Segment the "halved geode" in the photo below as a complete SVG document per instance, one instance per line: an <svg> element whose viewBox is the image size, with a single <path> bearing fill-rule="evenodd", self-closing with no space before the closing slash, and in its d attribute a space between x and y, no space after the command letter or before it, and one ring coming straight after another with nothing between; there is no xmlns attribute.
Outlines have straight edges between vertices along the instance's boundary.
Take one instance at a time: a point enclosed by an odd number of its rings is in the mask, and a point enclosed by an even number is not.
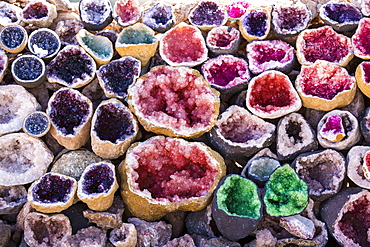
<svg viewBox="0 0 370 247"><path fill-rule="evenodd" d="M249 83L246 98L246 106L252 113L262 118L275 119L293 112L297 111L301 108L302 104L301 100L298 94L288 76L276 70L270 70L264 72L253 78Z"/></svg>
<svg viewBox="0 0 370 247"><path fill-rule="evenodd" d="M335 108L346 106L354 99L356 92L356 82L354 78L350 76L346 69L328 61L318 60L313 65L307 66L302 66L301 71L295 82L295 86L298 93L301 98L304 107L316 109L316 110L329 111Z"/></svg>
<svg viewBox="0 0 370 247"><path fill-rule="evenodd" d="M54 57L58 52L60 50L61 44L59 37L55 32L47 28L41 28L36 30L31 33L28 39L28 48L32 53L41 58L45 59Z"/></svg>
<svg viewBox="0 0 370 247"><path fill-rule="evenodd" d="M154 31L162 33L166 32L168 30L173 27L176 21L174 12L172 7L173 6L162 3L159 2L154 5L148 10L143 13L142 18L142 23L153 29Z"/></svg>
<svg viewBox="0 0 370 247"><path fill-rule="evenodd" d="M292 164L299 176L307 183L309 190L309 194L312 199L316 201L323 201L338 193L342 186L346 173L346 162L344 156L340 153L332 149L327 149L318 151L303 153L297 157Z"/></svg>
<svg viewBox="0 0 370 247"><path fill-rule="evenodd" d="M185 67L158 66L151 69L151 71L141 77L133 84L129 87L128 94L128 103L131 110L136 116L143 127L147 130L158 134L162 134L174 137L182 137L191 138L198 137L211 129L216 122L219 111L219 103L220 105L219 93L206 82L197 70Z"/></svg>
<svg viewBox="0 0 370 247"><path fill-rule="evenodd" d="M370 107L366 107L368 108L364 109L359 119L359 124L361 133L364 138L366 142L370 142Z"/></svg>
<svg viewBox="0 0 370 247"><path fill-rule="evenodd" d="M45 213L58 213L66 209L72 205L74 201L77 188L77 182L74 178L66 176L61 174L55 173L47 173L36 181L32 183L28 190L27 200L33 208L40 212Z"/></svg>
<svg viewBox="0 0 370 247"><path fill-rule="evenodd" d="M53 94L49 100L46 112L49 116L51 120L50 134L57 140L59 144L71 150L77 149L84 145L88 141L90 136L91 120L93 113L93 109L92 102L85 96L76 90L68 88L61 88Z"/></svg>
<svg viewBox="0 0 370 247"><path fill-rule="evenodd" d="M59 214L49 215L44 214L35 212L31 212L26 216L24 224L24 240L30 247L34 247L38 246L42 247L53 246L63 246L64 243L66 243L68 237L72 235L72 227L69 218L63 214Z"/></svg>
<svg viewBox="0 0 370 247"><path fill-rule="evenodd" d="M66 45L58 54L47 66L47 80L51 83L58 83L64 86L71 88L78 88L83 86L87 84L92 81L95 75L96 69L96 64L94 60L90 55L86 53L84 49L79 46L75 45Z"/></svg>
<svg viewBox="0 0 370 247"><path fill-rule="evenodd" d="M64 243L63 242L62 246L88 246L93 247L104 246L108 245L107 235L107 231L98 227L94 226L90 226L88 227L79 229L75 234L67 236Z"/></svg>
<svg viewBox="0 0 370 247"><path fill-rule="evenodd" d="M111 1L107 0L81 0L78 7L79 11L80 18L85 28L89 30L96 31L104 29L107 26L113 21Z"/></svg>
<svg viewBox="0 0 370 247"><path fill-rule="evenodd" d="M355 146L351 148L347 154L346 160L347 170L347 175L350 180L356 185L365 189L370 189L370 182L365 176L364 170L363 169L363 165L365 157L366 154L370 151L370 147L368 146Z"/></svg>
<svg viewBox="0 0 370 247"><path fill-rule="evenodd" d="M126 205L128 210L136 216L146 220L157 220L167 213L179 210L188 211L197 211L206 207L210 202L212 194L221 178L225 176L226 170L223 158L217 153L204 144L199 142L189 142L182 139L159 136L155 136L143 142L133 144L126 153L126 158L119 166L119 172L121 176L121 195Z"/></svg>
<svg viewBox="0 0 370 247"><path fill-rule="evenodd" d="M91 138L91 146L94 153L103 158L108 159L114 159L124 154L133 141L138 137L139 131L137 120L130 111L123 103L116 99L110 99L100 103L95 112L92 119Z"/></svg>
<svg viewBox="0 0 370 247"><path fill-rule="evenodd" d="M362 61L357 67L355 72L355 76L357 84L362 93L368 97L370 97L370 62Z"/></svg>
<svg viewBox="0 0 370 247"><path fill-rule="evenodd" d="M239 29L243 37L249 42L256 40L262 40L268 37L271 27L271 7L265 7L262 6L258 7L249 7L244 15L240 18L239 23Z"/></svg>
<svg viewBox="0 0 370 247"><path fill-rule="evenodd" d="M135 23L140 19L141 15L141 11L140 4L138 0L119 0L115 2L114 6L113 17L119 25L124 27L129 26Z"/></svg>
<svg viewBox="0 0 370 247"><path fill-rule="evenodd" d="M318 147L318 143L315 132L304 117L298 113L292 113L280 119L277 127L276 149L279 160L291 160L301 153L316 150Z"/></svg>
<svg viewBox="0 0 370 247"><path fill-rule="evenodd" d="M213 147L217 150L227 159L237 159L250 156L256 153L262 149L271 145L275 136L275 125L267 122L252 114L244 108L234 105L232 105L224 112L219 116L216 124L207 135Z"/></svg>
<svg viewBox="0 0 370 247"><path fill-rule="evenodd" d="M286 3L274 4L273 9L271 14L272 16L272 25L274 30L278 35L287 36L294 36L298 34L302 31L307 28L311 20L311 12L305 4L301 2L292 2L288 4Z"/></svg>
<svg viewBox="0 0 370 247"><path fill-rule="evenodd" d="M0 137L0 185L7 186L20 185L30 183L40 178L46 171L53 159L53 155L44 142L37 138L31 137L24 133L12 133Z"/></svg>
<svg viewBox="0 0 370 247"><path fill-rule="evenodd" d="M216 190L214 198L212 202L212 217L216 224L217 228L223 236L231 240L236 241L246 237L256 229L263 216L262 209L262 203L259 197L258 189L255 183L250 180L235 174L230 174L221 180Z"/></svg>
<svg viewBox="0 0 370 247"><path fill-rule="evenodd" d="M207 35L206 38L206 44L209 49L212 53L216 55L227 54L234 54L238 51L241 40L240 30L239 32L235 27L225 26L219 26L221 27L216 27L210 30Z"/></svg>
<svg viewBox="0 0 370 247"><path fill-rule="evenodd" d="M317 129L317 138L320 145L325 148L332 148L336 150L343 150L351 148L351 147L361 140L361 135L359 126L357 118L348 111L337 110L333 110L325 114L322 118L318 124ZM329 138L330 132L336 135L341 135L344 137L342 139L338 138L334 139ZM335 119L331 119L335 116L339 117L341 121L335 121Z"/></svg>
<svg viewBox="0 0 370 247"><path fill-rule="evenodd" d="M111 41L107 37L99 35L95 35L91 33L84 29L82 29L77 33L76 37L77 41L82 48L93 57L98 66L100 66L108 63L112 59L114 54L113 45Z"/></svg>
<svg viewBox="0 0 370 247"><path fill-rule="evenodd" d="M320 18L324 23L333 27L333 29L339 32L347 32L352 30L356 28L359 22L363 18L361 11L353 4L349 2L329 2L322 5L319 10L319 14Z"/></svg>
<svg viewBox="0 0 370 247"><path fill-rule="evenodd" d="M229 19L233 20L237 20L243 16L247 10L250 5L247 1L235 1L225 5Z"/></svg>
<svg viewBox="0 0 370 247"><path fill-rule="evenodd" d="M307 29L301 32L298 36L296 43L297 54L297 58L300 64L305 65L311 65L318 60L323 60L334 63L343 67L347 65L354 55L354 46L353 46L350 38L338 33L334 31L332 27L328 26L324 26L319 28Z"/></svg>
<svg viewBox="0 0 370 247"><path fill-rule="evenodd" d="M221 5L213 1L202 0L191 10L188 17L190 24L191 24L197 27L201 30L211 30L212 28L221 26L225 25L228 19L227 13L225 8Z"/></svg>
<svg viewBox="0 0 370 247"><path fill-rule="evenodd" d="M119 59L114 60L107 64L100 67L96 74L100 85L103 90L106 97L110 98L114 97L115 98L124 99L127 95L127 91L129 86L134 83L139 76L141 72L141 62L137 59L133 57L129 56L125 56Z"/></svg>
<svg viewBox="0 0 370 247"><path fill-rule="evenodd" d="M84 28L83 24L80 20L76 19L72 19L70 20L62 20L58 22L55 28L55 32L59 37L62 45L78 45L78 43L75 36L80 30Z"/></svg>
<svg viewBox="0 0 370 247"><path fill-rule="evenodd" d="M13 4L6 2L7 1L3 1L1 2L0 3L0 23L5 26L13 24L18 24L21 22L22 16L22 9L19 7Z"/></svg>
<svg viewBox="0 0 370 247"><path fill-rule="evenodd" d="M18 84L27 88L31 88L39 86L43 82L44 82L46 77L46 73L45 64L43 60L33 55L21 55L15 59L12 63L11 68L11 73L14 79Z"/></svg>
<svg viewBox="0 0 370 247"><path fill-rule="evenodd" d="M308 204L308 199L309 193L307 184L301 179L298 176L295 172L289 165L290 164L286 164L278 168L271 174L269 179L266 184L266 191L263 199L266 207L266 211L268 215L273 216L288 216L300 213L305 209Z"/></svg>
<svg viewBox="0 0 370 247"><path fill-rule="evenodd" d="M111 243L115 246L123 246L121 247L128 246L136 246L137 240L137 233L136 229L134 225L130 223L123 223L121 226L114 229L110 232L109 239Z"/></svg>
<svg viewBox="0 0 370 247"><path fill-rule="evenodd" d="M250 179L254 182L260 187L263 187L265 183L269 180L270 176L274 171L276 169L280 166L280 162L277 160L273 158L267 156L264 156L260 157L255 157L249 160L243 169L240 176L245 177Z"/></svg>
<svg viewBox="0 0 370 247"><path fill-rule="evenodd" d="M370 180L370 152L366 152L363 159L362 168L364 172L364 175L367 180Z"/></svg>
<svg viewBox="0 0 370 247"><path fill-rule="evenodd" d="M329 231L338 243L342 246L370 246L368 235L370 224L370 214L368 209L370 206L370 194L368 190L356 187L348 187L342 189L342 191L322 204L320 213L321 217L325 222Z"/></svg>
<svg viewBox="0 0 370 247"><path fill-rule="evenodd" d="M22 129L23 122L27 115L39 109L40 106L35 97L30 93L23 87L19 85L1 85L0 88L0 136L4 134L18 131Z"/></svg>
<svg viewBox="0 0 370 247"><path fill-rule="evenodd" d="M354 53L356 57L358 57L362 59L369 60L370 58L370 44L368 38L370 34L370 18L362 18L359 23L355 33L351 38L354 49Z"/></svg>
<svg viewBox="0 0 370 247"><path fill-rule="evenodd" d="M20 185L8 186L4 186L0 185L0 215L17 214L18 214L21 209L23 206L27 201L27 192L24 186Z"/></svg>
<svg viewBox="0 0 370 247"><path fill-rule="evenodd" d="M205 41L200 30L196 27L182 22L171 29L164 33L159 43L159 52L163 60L168 64L172 66L187 66L192 67L200 64L207 60L208 56L208 52Z"/></svg>
<svg viewBox="0 0 370 247"><path fill-rule="evenodd" d="M206 81L210 83L212 87L216 88L218 90L222 93L227 94L233 94L247 88L250 77L248 63L246 60L230 55L221 55L214 58L208 60L201 66L202 73Z"/></svg>
<svg viewBox="0 0 370 247"><path fill-rule="evenodd" d="M295 51L293 47L287 43L281 40L263 40L261 41L254 41L247 44L246 48L248 61L249 61L249 68L253 74L258 74L268 70L278 70L287 73L291 70L295 62Z"/></svg>
<svg viewBox="0 0 370 247"><path fill-rule="evenodd" d="M26 47L28 38L28 35L26 31L23 27L19 25L14 24L12 25L8 25L0 30L0 47L4 49L6 51L12 53L18 53L22 51Z"/></svg>
<svg viewBox="0 0 370 247"><path fill-rule="evenodd" d="M155 32L147 26L141 23L137 23L129 27L125 28L119 33L115 46L118 53L122 56L131 56L141 61L142 66L146 66L149 61L154 55L156 52L159 42L155 36Z"/></svg>
<svg viewBox="0 0 370 247"><path fill-rule="evenodd" d="M370 4L369 0L363 0L360 2L360 6L359 7L363 15L363 16L367 17L370 16ZM356 5L357 7L359 6L357 5Z"/></svg>
<svg viewBox="0 0 370 247"><path fill-rule="evenodd" d="M31 136L36 137L41 137L45 135L46 135L49 130L51 125L49 116L44 112L40 111L37 111L30 114L24 119L22 128L25 133Z"/></svg>
<svg viewBox="0 0 370 247"><path fill-rule="evenodd" d="M111 207L114 198L114 194L118 188L117 178L116 177L115 166L109 162L101 162L92 164L86 167L79 180L78 183L77 195L80 200L87 204L90 209L98 211L104 211Z"/></svg>
<svg viewBox="0 0 370 247"><path fill-rule="evenodd" d="M0 49L0 82L2 81L7 71L8 65L8 57L4 51L5 50Z"/></svg>
<svg viewBox="0 0 370 247"><path fill-rule="evenodd" d="M27 5L23 8L22 13L22 21L28 24L30 24L35 25L35 26L44 28L49 27L57 16L56 6L47 2L43 0L35 0L27 3Z"/></svg>

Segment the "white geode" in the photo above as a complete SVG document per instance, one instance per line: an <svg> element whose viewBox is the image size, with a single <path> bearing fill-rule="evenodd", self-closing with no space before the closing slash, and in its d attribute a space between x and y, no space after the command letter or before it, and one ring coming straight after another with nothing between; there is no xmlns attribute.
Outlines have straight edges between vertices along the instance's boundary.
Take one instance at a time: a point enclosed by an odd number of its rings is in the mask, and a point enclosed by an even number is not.
<svg viewBox="0 0 370 247"><path fill-rule="evenodd" d="M46 173L47 168L53 159L53 154L41 140L37 138L31 137L24 133L12 133L0 137L0 185L9 186L27 184L36 180Z"/></svg>
<svg viewBox="0 0 370 247"><path fill-rule="evenodd" d="M9 133L15 132L21 130L24 119L31 113L38 110L40 106L35 97L30 93L23 87L19 85L5 85L0 87L0 136Z"/></svg>

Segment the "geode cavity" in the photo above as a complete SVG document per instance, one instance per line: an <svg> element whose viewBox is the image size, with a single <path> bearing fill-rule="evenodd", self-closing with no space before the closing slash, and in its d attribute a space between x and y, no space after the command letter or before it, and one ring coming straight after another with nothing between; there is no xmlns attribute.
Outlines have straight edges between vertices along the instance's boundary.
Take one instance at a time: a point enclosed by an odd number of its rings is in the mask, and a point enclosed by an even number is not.
<svg viewBox="0 0 370 247"><path fill-rule="evenodd" d="M108 25L113 21L111 1L107 0L81 0L79 3L79 12L80 18L86 29L96 31L104 29Z"/></svg>
<svg viewBox="0 0 370 247"><path fill-rule="evenodd" d="M222 5L218 5L216 2L212 1L200 1L197 6L192 9L189 14L188 18L191 24L196 26L202 30L209 30L215 27L221 26L225 24L227 20L227 14L226 10Z"/></svg>

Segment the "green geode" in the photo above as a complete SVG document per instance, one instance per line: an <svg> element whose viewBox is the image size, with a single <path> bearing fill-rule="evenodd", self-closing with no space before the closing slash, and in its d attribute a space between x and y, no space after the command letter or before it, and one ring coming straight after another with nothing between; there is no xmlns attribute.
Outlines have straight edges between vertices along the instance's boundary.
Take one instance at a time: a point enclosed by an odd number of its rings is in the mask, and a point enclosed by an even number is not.
<svg viewBox="0 0 370 247"><path fill-rule="evenodd" d="M217 204L219 208L227 213L228 215L242 217L246 217L254 219L260 218L260 214L261 202L259 198L256 185L252 181L242 177L238 175L231 175L225 179L223 184L220 187L217 192Z"/></svg>
<svg viewBox="0 0 370 247"><path fill-rule="evenodd" d="M269 215L274 216L288 216L292 215L297 214L304 210L308 203L308 187L306 183L301 179L298 176L292 168L287 164L277 169L271 174L269 181L266 184L266 192L264 198L264 202L266 206L266 210Z"/></svg>
<svg viewBox="0 0 370 247"><path fill-rule="evenodd" d="M119 36L118 41L119 43L124 44L151 44L156 42L156 40L154 36L153 35L154 32L148 27L144 27L144 25L140 26L137 26L129 27L123 30Z"/></svg>
<svg viewBox="0 0 370 247"><path fill-rule="evenodd" d="M109 58L113 52L113 48L112 44L108 45L110 43L109 39L103 36L97 36L85 31L83 36L82 34L81 37L81 41L97 56L102 58L105 59Z"/></svg>

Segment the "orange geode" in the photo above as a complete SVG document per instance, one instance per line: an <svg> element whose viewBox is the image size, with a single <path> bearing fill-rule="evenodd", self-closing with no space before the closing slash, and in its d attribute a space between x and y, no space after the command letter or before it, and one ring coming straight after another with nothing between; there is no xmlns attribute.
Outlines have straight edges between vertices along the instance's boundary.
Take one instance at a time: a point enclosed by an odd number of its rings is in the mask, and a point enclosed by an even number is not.
<svg viewBox="0 0 370 247"><path fill-rule="evenodd" d="M209 204L212 194L220 180L225 176L226 170L223 158L217 153L204 144L199 142L189 142L179 138L174 138L159 136L155 136L143 142L133 144L129 149L126 155L126 159L120 164L118 169L122 179L121 190L121 194L130 212L137 217L150 221L159 219L167 213L178 210L189 211L197 211L203 209Z"/></svg>

